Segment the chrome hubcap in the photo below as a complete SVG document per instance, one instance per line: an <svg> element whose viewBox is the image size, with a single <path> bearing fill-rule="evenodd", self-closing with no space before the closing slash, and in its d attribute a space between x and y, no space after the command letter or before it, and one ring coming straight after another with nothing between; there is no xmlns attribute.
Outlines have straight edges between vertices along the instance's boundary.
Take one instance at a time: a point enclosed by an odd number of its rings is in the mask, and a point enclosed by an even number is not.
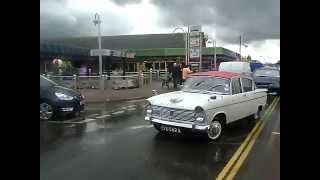
<svg viewBox="0 0 320 180"><path fill-rule="evenodd" d="M51 118L53 113L53 111L52 106L46 103L42 103L41 105L40 103L40 119L45 120L47 120Z"/></svg>
<svg viewBox="0 0 320 180"><path fill-rule="evenodd" d="M210 125L208 132L208 137L211 139L216 139L220 136L222 128L221 129L221 125L219 121L213 121Z"/></svg>

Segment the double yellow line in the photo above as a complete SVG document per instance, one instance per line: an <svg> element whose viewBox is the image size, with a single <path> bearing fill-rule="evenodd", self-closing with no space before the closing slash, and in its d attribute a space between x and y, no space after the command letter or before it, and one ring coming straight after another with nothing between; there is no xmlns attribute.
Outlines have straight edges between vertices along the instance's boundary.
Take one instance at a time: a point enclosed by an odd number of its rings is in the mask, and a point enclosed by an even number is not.
<svg viewBox="0 0 320 180"><path fill-rule="evenodd" d="M248 155L257 138L262 130L265 124L267 118L271 115L279 100L279 97L276 97L266 111L260 121L257 122L255 126L241 145L236 152L228 162L227 164L219 174L216 179L217 180L224 180L222 179L228 180L232 180L235 176L239 170L244 161Z"/></svg>

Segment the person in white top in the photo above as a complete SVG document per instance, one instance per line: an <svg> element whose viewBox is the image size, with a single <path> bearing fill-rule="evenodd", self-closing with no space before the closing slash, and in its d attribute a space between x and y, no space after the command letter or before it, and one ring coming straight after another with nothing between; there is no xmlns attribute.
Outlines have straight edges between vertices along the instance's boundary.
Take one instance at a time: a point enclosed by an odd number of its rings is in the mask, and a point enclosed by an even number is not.
<svg viewBox="0 0 320 180"><path fill-rule="evenodd" d="M190 74L194 72L190 70L190 65L187 65L184 69L183 67L182 74L182 78L184 83L185 81L189 75Z"/></svg>

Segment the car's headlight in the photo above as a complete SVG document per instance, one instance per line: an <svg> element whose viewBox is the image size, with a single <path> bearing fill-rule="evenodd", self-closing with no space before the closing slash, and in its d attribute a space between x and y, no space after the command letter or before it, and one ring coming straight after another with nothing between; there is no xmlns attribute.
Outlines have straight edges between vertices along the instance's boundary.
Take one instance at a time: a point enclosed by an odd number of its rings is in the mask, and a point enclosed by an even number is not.
<svg viewBox="0 0 320 180"><path fill-rule="evenodd" d="M61 100L73 100L73 97L60 92L55 92L55 95Z"/></svg>
<svg viewBox="0 0 320 180"><path fill-rule="evenodd" d="M203 123L205 121L206 117L206 115L204 109L198 106L198 107L195 108L195 115L194 113L195 120L196 122Z"/></svg>
<svg viewBox="0 0 320 180"><path fill-rule="evenodd" d="M151 103L148 101L146 101L145 104L145 120L150 121L151 119L152 114L152 110Z"/></svg>
<svg viewBox="0 0 320 180"><path fill-rule="evenodd" d="M149 117L151 117L152 111L151 103L148 101L146 101L145 104L145 115Z"/></svg>

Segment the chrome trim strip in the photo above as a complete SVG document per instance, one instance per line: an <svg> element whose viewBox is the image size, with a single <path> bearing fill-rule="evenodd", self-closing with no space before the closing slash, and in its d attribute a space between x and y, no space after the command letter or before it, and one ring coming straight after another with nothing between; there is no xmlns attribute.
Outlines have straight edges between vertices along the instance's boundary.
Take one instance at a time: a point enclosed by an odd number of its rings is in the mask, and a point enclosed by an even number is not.
<svg viewBox="0 0 320 180"><path fill-rule="evenodd" d="M182 127L186 128L193 129L193 125L194 125L194 129L203 130L205 130L210 127L207 125L203 125L205 126L190 124L182 123L174 122L166 121L158 119L152 118L151 121L152 122L168 125L176 126L178 127Z"/></svg>

